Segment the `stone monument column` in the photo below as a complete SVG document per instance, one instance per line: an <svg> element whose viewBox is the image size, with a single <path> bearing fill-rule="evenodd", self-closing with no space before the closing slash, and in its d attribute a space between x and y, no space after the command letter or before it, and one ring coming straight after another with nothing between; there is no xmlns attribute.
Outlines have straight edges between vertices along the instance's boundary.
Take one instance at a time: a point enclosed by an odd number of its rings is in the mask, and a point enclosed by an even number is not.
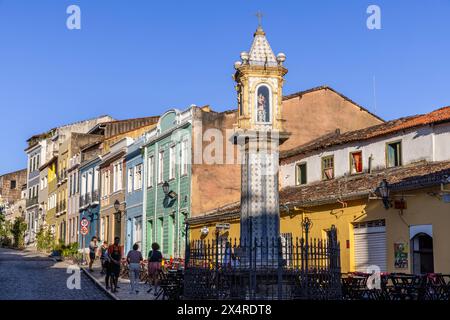
<svg viewBox="0 0 450 320"><path fill-rule="evenodd" d="M254 35L254 39L250 52L241 52L241 60L235 63L236 72L234 76L237 85L239 112L238 122L235 126L234 142L240 146L241 156L241 244L244 248L241 258L241 264L256 267L278 266L278 243L280 234L278 166L279 162L279 145L287 139L289 134L283 131L281 114L282 106L282 87L287 69L282 66L286 56L281 53L275 56L266 38L263 30L260 25Z"/></svg>

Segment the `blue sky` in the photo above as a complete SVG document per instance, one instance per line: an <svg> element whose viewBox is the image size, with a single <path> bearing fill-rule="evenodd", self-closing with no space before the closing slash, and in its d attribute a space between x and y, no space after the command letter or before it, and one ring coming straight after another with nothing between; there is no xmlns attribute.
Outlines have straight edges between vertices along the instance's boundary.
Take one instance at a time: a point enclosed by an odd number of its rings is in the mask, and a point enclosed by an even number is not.
<svg viewBox="0 0 450 320"><path fill-rule="evenodd" d="M448 57L450 50L450 0L415 1L313 0L208 0L176 1L126 0L0 0L0 117L2 153L0 160L0 174L27 166L24 151L27 138L56 126L108 113L117 119L156 115L171 107L185 108L194 103L198 105L210 104L215 111L235 108L236 98L232 79L233 65L241 51L249 50L257 22L255 14L259 9L264 13L263 26L275 53L284 52L287 56L286 65L289 69L284 93L287 94L317 86L327 84L386 119L427 112L450 104L450 65ZM73 3L81 7L82 30L67 30L66 25L66 8ZM371 3L381 7L382 30L370 30L366 28L367 8ZM374 76L376 87L376 105L373 92Z"/></svg>

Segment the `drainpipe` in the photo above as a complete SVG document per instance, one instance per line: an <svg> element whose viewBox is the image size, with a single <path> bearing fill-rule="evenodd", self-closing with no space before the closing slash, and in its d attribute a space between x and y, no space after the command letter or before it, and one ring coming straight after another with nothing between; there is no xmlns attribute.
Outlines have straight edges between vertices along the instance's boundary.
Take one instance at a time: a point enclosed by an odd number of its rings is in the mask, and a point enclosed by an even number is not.
<svg viewBox="0 0 450 320"><path fill-rule="evenodd" d="M143 224L142 233L142 250L143 256L147 251L147 246L146 248L147 243L146 238L147 240L147 217L146 219L147 198L148 176L147 177L148 172L148 168L147 167L148 163L147 158L148 158L147 151L147 147L144 147L143 164L143 186L142 190L143 190L142 212L142 226Z"/></svg>

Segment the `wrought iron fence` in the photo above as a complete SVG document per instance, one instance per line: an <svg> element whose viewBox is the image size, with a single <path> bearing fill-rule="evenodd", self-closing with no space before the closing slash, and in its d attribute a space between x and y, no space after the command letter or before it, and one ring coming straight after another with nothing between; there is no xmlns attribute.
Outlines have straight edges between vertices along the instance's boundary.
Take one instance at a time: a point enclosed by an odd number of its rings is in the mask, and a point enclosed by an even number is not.
<svg viewBox="0 0 450 320"><path fill-rule="evenodd" d="M327 240L295 238L295 240L283 237L276 239L254 239L250 241L242 241L217 237L214 241L206 241L202 240L192 241L186 251L186 261L184 279L184 299L341 299L340 253L335 228Z"/></svg>

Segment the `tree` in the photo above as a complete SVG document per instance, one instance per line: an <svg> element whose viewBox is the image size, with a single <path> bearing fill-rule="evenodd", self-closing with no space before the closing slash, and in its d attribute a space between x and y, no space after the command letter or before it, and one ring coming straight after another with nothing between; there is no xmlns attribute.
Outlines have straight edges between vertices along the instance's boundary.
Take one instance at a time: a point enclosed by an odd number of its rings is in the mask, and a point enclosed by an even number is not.
<svg viewBox="0 0 450 320"><path fill-rule="evenodd" d="M49 229L42 226L41 227L39 231L36 236L37 244L37 249L41 251L49 251L54 245L55 240L53 235Z"/></svg>
<svg viewBox="0 0 450 320"><path fill-rule="evenodd" d="M11 245L11 223L5 219L5 216L0 211L0 246L7 246Z"/></svg>
<svg viewBox="0 0 450 320"><path fill-rule="evenodd" d="M27 229L27 225L24 218L22 217L17 217L14 222L12 226L11 232L12 232L14 240L14 246L20 248L24 246L24 238L25 232Z"/></svg>

